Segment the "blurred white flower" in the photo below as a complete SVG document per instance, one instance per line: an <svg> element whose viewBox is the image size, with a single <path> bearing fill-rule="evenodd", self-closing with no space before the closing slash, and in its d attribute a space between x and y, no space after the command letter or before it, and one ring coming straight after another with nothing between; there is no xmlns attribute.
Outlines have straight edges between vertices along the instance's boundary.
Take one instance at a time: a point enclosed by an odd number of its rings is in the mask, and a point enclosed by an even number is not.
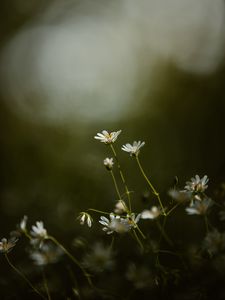
<svg viewBox="0 0 225 300"><path fill-rule="evenodd" d="M128 211L128 209L124 201L122 200L120 200L116 203L114 211L116 214L121 214Z"/></svg>
<svg viewBox="0 0 225 300"><path fill-rule="evenodd" d="M22 232L26 232L27 228L26 230L27 222L28 217L26 216L24 216L19 225L19 227Z"/></svg>
<svg viewBox="0 0 225 300"><path fill-rule="evenodd" d="M225 232L221 233L216 229L214 229L214 230L208 233L203 242L203 248L208 251L211 255L216 254L220 252L225 250Z"/></svg>
<svg viewBox="0 0 225 300"><path fill-rule="evenodd" d="M44 244L41 249L37 250L34 251L30 253L30 257L33 261L35 265L41 266L49 264L58 262L59 258L63 255L63 251L57 246L50 244Z"/></svg>
<svg viewBox="0 0 225 300"><path fill-rule="evenodd" d="M91 216L87 213L85 212L81 212L78 217L77 219L79 220L81 225L84 225L85 223L86 222L89 228L90 227L92 226L92 222L93 220Z"/></svg>
<svg viewBox="0 0 225 300"><path fill-rule="evenodd" d="M112 213L111 213L109 217L111 217L108 219L102 215L100 218L99 224L100 223L104 226L103 229L107 234L110 234L114 232L120 233L124 233L127 232L133 228L137 227L137 224L140 218L140 214L135 217L135 214L128 215L125 217L121 217Z"/></svg>
<svg viewBox="0 0 225 300"><path fill-rule="evenodd" d="M161 211L157 206L153 206L150 210L144 210L141 214L141 218L144 219L154 219L158 217L161 213Z"/></svg>
<svg viewBox="0 0 225 300"><path fill-rule="evenodd" d="M103 163L107 170L111 171L113 167L114 161L113 163L113 158L105 158L103 162Z"/></svg>
<svg viewBox="0 0 225 300"><path fill-rule="evenodd" d="M192 193L190 192L188 192L184 190L180 191L176 189L171 189L168 191L168 195L173 199L178 202L187 202L191 200Z"/></svg>
<svg viewBox="0 0 225 300"><path fill-rule="evenodd" d="M140 152L140 148L144 146L145 144L145 142L137 141L139 142L135 141L134 140L133 145L132 145L128 143L124 145L123 145L121 149L126 152L130 153L131 156L138 156L139 152Z"/></svg>
<svg viewBox="0 0 225 300"><path fill-rule="evenodd" d="M212 200L209 198L205 198L201 201L196 201L191 205L185 209L188 214L191 215L197 214L198 215L202 215L206 214L208 210L213 204Z"/></svg>
<svg viewBox="0 0 225 300"><path fill-rule="evenodd" d="M97 135L93 138L100 140L100 142L102 142L106 144L109 144L114 143L121 132L121 130L114 132L109 133L108 131L104 130L103 129L102 133L97 133Z"/></svg>
<svg viewBox="0 0 225 300"><path fill-rule="evenodd" d="M152 274L148 268L147 269L146 265L140 266L137 267L134 263L130 263L128 266L128 268L126 274L126 278L130 281L132 282L136 289L142 289L150 286L153 285L154 282Z"/></svg>
<svg viewBox="0 0 225 300"><path fill-rule="evenodd" d="M112 248L110 247L105 247L102 243L98 242L92 247L92 252L86 254L84 258L83 263L84 267L87 268L93 272L99 273L105 270L110 270L113 268L114 264Z"/></svg>
<svg viewBox="0 0 225 300"><path fill-rule="evenodd" d="M206 174L201 180L199 176L199 175L194 176L196 177L191 178L191 181L187 181L185 186L184 189L185 191L195 193L202 193L206 190L208 186L207 184L209 180ZM196 199L199 200L201 199Z"/></svg>
<svg viewBox="0 0 225 300"><path fill-rule="evenodd" d="M6 238L2 238L0 242L0 253L9 253L13 248L15 246L18 239L14 238L10 238L8 241Z"/></svg>

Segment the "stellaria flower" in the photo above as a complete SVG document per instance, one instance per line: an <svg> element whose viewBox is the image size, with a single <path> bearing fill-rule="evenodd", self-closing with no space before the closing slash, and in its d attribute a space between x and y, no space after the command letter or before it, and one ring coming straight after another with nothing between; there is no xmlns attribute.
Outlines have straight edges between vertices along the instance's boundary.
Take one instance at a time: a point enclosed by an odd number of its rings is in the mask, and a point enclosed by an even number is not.
<svg viewBox="0 0 225 300"><path fill-rule="evenodd" d="M114 264L112 248L104 246L102 243L98 242L93 245L92 250L91 252L87 253L84 257L83 263L84 267L88 269L93 272L97 273L101 272L105 270L110 270L113 268Z"/></svg>
<svg viewBox="0 0 225 300"><path fill-rule="evenodd" d="M137 141L139 142L135 141L134 140L133 145L132 145L128 143L124 145L123 145L121 149L126 152L130 153L131 156L133 156L137 157L139 154L141 146L142 148L145 144L145 142Z"/></svg>
<svg viewBox="0 0 225 300"><path fill-rule="evenodd" d="M102 142L106 144L110 144L114 143L121 132L121 130L114 132L109 133L108 131L104 130L103 129L102 133L97 133L97 135L93 138L100 140L100 142Z"/></svg>
<svg viewBox="0 0 225 300"><path fill-rule="evenodd" d="M113 163L113 158L105 158L103 162L104 165L108 171L111 171L113 167L114 161Z"/></svg>
<svg viewBox="0 0 225 300"><path fill-rule="evenodd" d="M216 254L225 250L225 233L220 233L217 229L213 229L215 230L209 232L205 238L203 242L203 248L207 250L211 255Z"/></svg>
<svg viewBox="0 0 225 300"><path fill-rule="evenodd" d="M33 261L35 265L41 266L58 262L59 258L63 255L63 251L57 246L50 244L44 244L41 249L36 250L31 252L30 255L30 257Z"/></svg>
<svg viewBox="0 0 225 300"><path fill-rule="evenodd" d="M79 220L81 225L84 225L85 223L86 222L89 228L90 227L92 226L92 222L93 220L91 216L87 213L85 212L81 212L78 217L77 219Z"/></svg>
<svg viewBox="0 0 225 300"><path fill-rule="evenodd" d="M49 238L48 237L47 231L44 227L44 225L42 221L37 221L35 226L34 224L32 227L31 235L34 237L31 241L31 245L32 244L35 246L39 246L40 249L43 245L44 240Z"/></svg>
<svg viewBox="0 0 225 300"><path fill-rule="evenodd" d="M0 253L1 253L5 254L10 252L16 244L16 242L19 240L15 238L10 238L8 241L6 238L2 238L0 242Z"/></svg>
<svg viewBox="0 0 225 300"><path fill-rule="evenodd" d="M140 218L140 214L135 217L135 214L131 214L124 217L119 216L112 213L111 213L109 217L111 217L108 219L102 215L100 218L99 224L100 223L104 226L103 229L107 234L110 234L114 232L120 233L124 233L127 232L133 228L137 228L137 224Z"/></svg>
<svg viewBox="0 0 225 300"><path fill-rule="evenodd" d="M157 206L153 206L150 210L144 210L141 214L141 218L144 219L154 219L158 217L161 213L160 207L159 209Z"/></svg>
<svg viewBox="0 0 225 300"><path fill-rule="evenodd" d="M184 190L178 191L180 190L175 189L171 189L168 191L168 195L173 199L178 202L182 203L185 202L189 202L191 200L192 194L191 192L188 192Z"/></svg>
<svg viewBox="0 0 225 300"><path fill-rule="evenodd" d="M201 201L196 201L184 210L190 215L198 214L196 215L204 215L206 214L208 210L213 204L212 200L209 198L205 198Z"/></svg>
<svg viewBox="0 0 225 300"><path fill-rule="evenodd" d="M185 191L194 193L195 194L202 193L206 190L208 186L207 184L209 180L207 176L208 175L204 175L204 177L202 178L199 177L199 175L194 176L196 177L191 178L191 181L187 181L186 184L184 188ZM198 198L195 199L199 200Z"/></svg>
<svg viewBox="0 0 225 300"><path fill-rule="evenodd" d="M27 221L28 217L26 216L24 216L19 225L19 227L22 232L26 232L27 231L26 227L27 225Z"/></svg>
<svg viewBox="0 0 225 300"><path fill-rule="evenodd" d="M128 211L128 209L124 201L123 200L119 200L119 202L118 200L115 206L114 212L117 214L122 214Z"/></svg>

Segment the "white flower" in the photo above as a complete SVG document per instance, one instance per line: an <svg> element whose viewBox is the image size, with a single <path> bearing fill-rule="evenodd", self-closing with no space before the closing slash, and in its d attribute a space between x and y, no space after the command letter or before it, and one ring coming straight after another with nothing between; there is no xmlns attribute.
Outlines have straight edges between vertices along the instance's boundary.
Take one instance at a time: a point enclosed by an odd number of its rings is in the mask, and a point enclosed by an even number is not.
<svg viewBox="0 0 225 300"><path fill-rule="evenodd" d="M43 241L46 239L48 239L47 230L45 229L42 221L37 221L36 223L36 227L34 224L32 227L31 235L35 238L31 239L31 244L40 248L43 246Z"/></svg>
<svg viewBox="0 0 225 300"><path fill-rule="evenodd" d="M113 163L113 158L105 158L103 162L103 163L107 170L110 170L108 171L112 170L114 162Z"/></svg>
<svg viewBox="0 0 225 300"><path fill-rule="evenodd" d="M184 190L178 191L180 190L175 189L171 189L168 191L168 195L172 198L178 202L187 202L191 200L192 193L190 192L188 192Z"/></svg>
<svg viewBox="0 0 225 300"><path fill-rule="evenodd" d="M93 220L89 214L85 212L81 212L77 219L79 220L81 225L84 225L85 223L86 222L89 228L90 227L92 226L92 222Z"/></svg>
<svg viewBox="0 0 225 300"><path fill-rule="evenodd" d="M19 227L22 232L26 232L27 228L26 230L27 222L27 218L28 220L27 216L24 216L19 225Z"/></svg>
<svg viewBox="0 0 225 300"><path fill-rule="evenodd" d="M57 246L55 246L51 244L44 244L42 248L38 250L31 252L30 257L33 261L35 265L41 266L53 263L56 263L63 254L63 251Z"/></svg>
<svg viewBox="0 0 225 300"><path fill-rule="evenodd" d="M154 219L158 217L161 213L161 211L157 206L153 206L150 210L144 210L141 214L141 218L144 219Z"/></svg>
<svg viewBox="0 0 225 300"><path fill-rule="evenodd" d="M128 209L124 201L122 200L120 200L116 203L114 211L116 214L121 214L128 211Z"/></svg>
<svg viewBox="0 0 225 300"><path fill-rule="evenodd" d="M206 198L201 201L196 201L191 205L185 209L188 214L191 215L195 214L199 215L203 215L206 214L209 207L212 206L213 203L211 199L210 198Z"/></svg>
<svg viewBox="0 0 225 300"><path fill-rule="evenodd" d="M114 143L121 132L121 130L114 132L109 133L108 131L104 130L103 129L102 133L97 133L97 135L93 138L100 140L100 142L102 142L106 144L109 144Z"/></svg>
<svg viewBox="0 0 225 300"><path fill-rule="evenodd" d="M202 193L206 190L208 186L207 184L209 180L206 174L201 180L199 176L199 175L194 176L196 177L191 178L191 181L187 181L185 186L184 189L185 191L195 193ZM198 198L197 200L199 200Z"/></svg>
<svg viewBox="0 0 225 300"><path fill-rule="evenodd" d="M145 144L145 142L137 141L139 142L135 141L134 140L133 145L132 145L128 143L124 145L123 145L121 149L126 152L130 153L131 156L138 156L139 152L140 152L140 148L144 146Z"/></svg>
<svg viewBox="0 0 225 300"><path fill-rule="evenodd" d="M2 238L0 242L0 253L9 253L13 248L15 246L18 239L14 238L12 238L8 240L6 238Z"/></svg>
<svg viewBox="0 0 225 300"><path fill-rule="evenodd" d="M125 217L121 217L112 213L110 215L110 219L105 218L107 217L101 216L99 222L104 226L103 229L107 234L110 234L114 232L120 233L124 233L129 231L131 228L135 228L137 226L137 222L138 222L140 218L140 214L136 217L135 218L135 214L128 215Z"/></svg>

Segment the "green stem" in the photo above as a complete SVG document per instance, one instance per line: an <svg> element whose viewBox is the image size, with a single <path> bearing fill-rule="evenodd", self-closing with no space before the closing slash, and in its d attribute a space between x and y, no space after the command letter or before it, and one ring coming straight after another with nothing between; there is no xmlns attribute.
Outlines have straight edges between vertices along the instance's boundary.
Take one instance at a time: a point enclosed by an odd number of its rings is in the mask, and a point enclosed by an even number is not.
<svg viewBox="0 0 225 300"><path fill-rule="evenodd" d="M173 210L177 208L180 204L181 203L178 203L172 207L166 214L167 216L171 213L172 213Z"/></svg>
<svg viewBox="0 0 225 300"><path fill-rule="evenodd" d="M51 296L49 290L47 280L45 274L44 269L42 270L43 278L44 285L48 299L49 300L51 300Z"/></svg>
<svg viewBox="0 0 225 300"><path fill-rule="evenodd" d="M171 240L168 236L164 228L165 224L164 222L163 227L157 219L156 223L161 233L161 237L163 236L166 242L171 246L173 246L173 242Z"/></svg>
<svg viewBox="0 0 225 300"><path fill-rule="evenodd" d="M121 200L122 199L120 194L118 186L113 172L111 169L110 173L112 177L116 192L119 200Z"/></svg>
<svg viewBox="0 0 225 300"><path fill-rule="evenodd" d="M145 173L138 157L139 156L135 156L137 163L142 174L144 178L148 184L150 188L152 191L152 192L157 198L161 207L163 215L166 216L165 210L161 201L159 194L154 187L148 178Z"/></svg>
<svg viewBox="0 0 225 300"><path fill-rule="evenodd" d="M93 284L90 278L90 276L85 270L80 263L60 242L58 242L54 237L50 236L48 238L53 241L56 245L60 247L67 256L80 268L83 274L86 278L90 286L93 286Z"/></svg>
<svg viewBox="0 0 225 300"><path fill-rule="evenodd" d="M128 200L129 205L129 209L131 212L131 204L130 193L126 183L126 181L121 168L117 154L115 150L115 149L111 143L110 145L111 149L116 160L118 169L120 174L121 179L124 186L125 190Z"/></svg>
<svg viewBox="0 0 225 300"><path fill-rule="evenodd" d="M103 211L90 208L86 211L93 211L101 214L105 214L110 215L110 213Z"/></svg>
<svg viewBox="0 0 225 300"><path fill-rule="evenodd" d="M136 239L141 248L142 251L144 251L144 247L136 232L134 228L133 232Z"/></svg>
<svg viewBox="0 0 225 300"><path fill-rule="evenodd" d="M145 238L146 240L146 237L137 224L137 227L136 227L138 231L144 240Z"/></svg>
<svg viewBox="0 0 225 300"><path fill-rule="evenodd" d="M41 298L46 300L46 299L34 286L26 276L18 269L13 265L9 259L8 255L6 254L8 253L5 253L5 257L8 263L13 270L22 277L33 290L34 292L38 294Z"/></svg>

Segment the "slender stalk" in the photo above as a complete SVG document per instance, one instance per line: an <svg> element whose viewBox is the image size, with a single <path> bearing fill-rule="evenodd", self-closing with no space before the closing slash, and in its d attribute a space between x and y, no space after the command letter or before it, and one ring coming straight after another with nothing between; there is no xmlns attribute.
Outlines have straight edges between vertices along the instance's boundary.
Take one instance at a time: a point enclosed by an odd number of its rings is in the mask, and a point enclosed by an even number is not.
<svg viewBox="0 0 225 300"><path fill-rule="evenodd" d="M53 241L56 245L60 247L67 256L80 268L83 274L86 278L90 286L93 286L93 284L90 278L90 276L83 267L80 263L60 242L58 242L54 237L50 236L48 238Z"/></svg>
<svg viewBox="0 0 225 300"><path fill-rule="evenodd" d="M145 173L138 157L139 156L135 156L137 163L142 174L144 178L148 184L149 186L152 191L152 192L157 198L161 207L163 215L166 216L166 213L160 198L159 194L154 187Z"/></svg>
<svg viewBox="0 0 225 300"><path fill-rule="evenodd" d="M146 240L146 237L139 227L138 224L136 228L144 240L145 238Z"/></svg>
<svg viewBox="0 0 225 300"><path fill-rule="evenodd" d="M173 242L171 240L168 236L164 228L165 224L164 222L163 227L157 219L156 223L161 233L161 237L164 237L165 241L171 246L173 246ZM161 238L160 239L161 241Z"/></svg>
<svg viewBox="0 0 225 300"><path fill-rule="evenodd" d="M169 213L173 213L171 212L176 209L180 204L181 203L178 203L172 207L166 214L167 216L171 214Z"/></svg>
<svg viewBox="0 0 225 300"><path fill-rule="evenodd" d="M13 270L24 279L27 283L32 289L34 292L38 294L41 298L46 300L46 299L34 286L26 276L18 269L13 265L9 259L8 255L6 254L8 253L5 253L5 257L8 263Z"/></svg>
<svg viewBox="0 0 225 300"><path fill-rule="evenodd" d="M142 251L144 251L144 247L136 232L137 231L133 230L134 235L137 241L140 246Z"/></svg>
<svg viewBox="0 0 225 300"><path fill-rule="evenodd" d="M121 200L122 199L120 194L119 189L117 184L116 179L112 170L110 170L110 173L112 177L116 192L119 200Z"/></svg>
<svg viewBox="0 0 225 300"><path fill-rule="evenodd" d="M131 204L130 193L127 185L126 182L124 175L121 168L117 154L115 150L115 149L111 143L110 146L114 156L117 163L117 165L120 175L122 182L124 186L125 190L128 200L129 205L129 209L131 212Z"/></svg>
<svg viewBox="0 0 225 300"><path fill-rule="evenodd" d="M44 285L48 299L49 300L51 300L51 297L50 292L48 286L47 279L46 278L44 269L42 270L43 278Z"/></svg>
<svg viewBox="0 0 225 300"><path fill-rule="evenodd" d="M109 215L110 213L103 211L90 208L86 211L93 211L101 214L105 214Z"/></svg>

